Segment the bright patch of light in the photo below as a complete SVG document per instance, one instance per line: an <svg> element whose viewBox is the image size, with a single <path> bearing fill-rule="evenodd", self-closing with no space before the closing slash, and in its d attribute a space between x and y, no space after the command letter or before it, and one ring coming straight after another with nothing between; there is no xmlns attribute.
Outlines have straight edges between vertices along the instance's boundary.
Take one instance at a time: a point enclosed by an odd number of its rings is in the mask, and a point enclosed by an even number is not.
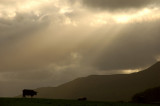
<svg viewBox="0 0 160 106"><path fill-rule="evenodd" d="M160 10L156 8L152 9L145 8L141 10L134 14L129 13L129 14L122 15L114 16L115 17L115 21L118 23L130 23L137 22L150 21L155 20L160 18L160 13L159 12Z"/></svg>
<svg viewBox="0 0 160 106"><path fill-rule="evenodd" d="M117 23L128 23L130 21L130 17L128 16L116 16L115 20L116 20Z"/></svg>
<svg viewBox="0 0 160 106"><path fill-rule="evenodd" d="M20 11L24 11L28 12L29 11L33 11L37 10L41 8L43 8L43 6L47 5L45 4L49 4L53 3L54 6L57 2L57 0L51 0L53 1L49 0L28 0L25 2L21 2L17 5L17 9Z"/></svg>
<svg viewBox="0 0 160 106"><path fill-rule="evenodd" d="M129 12L127 13L128 12L124 13L113 13L115 14L109 13L101 13L94 15L91 23L92 26L101 25L99 24L103 25L101 24L117 23L125 24L126 23L131 23L140 22L147 21L151 21L155 20L160 19L160 9L156 8L151 9L145 8L141 10L136 12L136 13Z"/></svg>
<svg viewBox="0 0 160 106"><path fill-rule="evenodd" d="M141 16L152 13L152 10L146 8L141 11L139 12L138 13L137 15Z"/></svg>
<svg viewBox="0 0 160 106"><path fill-rule="evenodd" d="M101 14L97 14L92 16L92 14L89 15L91 16L87 18L89 18L88 21L89 22L90 20L90 25L94 27L95 27L107 24L110 22L110 19L109 19L111 15L106 13L107 14L103 13L99 13ZM91 19L91 17L92 17L92 18Z"/></svg>
<svg viewBox="0 0 160 106"><path fill-rule="evenodd" d="M64 7L62 8L61 8L59 12L62 14L69 13L73 12L74 11L70 8L68 7Z"/></svg>
<svg viewBox="0 0 160 106"><path fill-rule="evenodd" d="M2 6L1 8L0 6L0 17L9 19L15 17L16 15L15 9L14 8L10 8L4 9L6 8Z"/></svg>
<svg viewBox="0 0 160 106"><path fill-rule="evenodd" d="M27 2L27 3L22 5L21 7L20 5L20 9L25 10L29 10L38 6L39 4L40 6L40 2L36 1L29 1L31 2Z"/></svg>
<svg viewBox="0 0 160 106"><path fill-rule="evenodd" d="M71 25L75 27L77 26L77 22L71 20L70 18L66 17L63 24L66 25Z"/></svg>
<svg viewBox="0 0 160 106"><path fill-rule="evenodd" d="M32 12L36 14L35 15L39 16L41 14L42 10L46 8L46 7L50 7L52 3L53 8L54 7L60 6L59 5L59 0L26 0L22 2L18 2L12 5L11 4L6 7L5 5L1 4L0 5L0 17L7 18L14 18L16 16L16 12L19 13L28 13Z"/></svg>
<svg viewBox="0 0 160 106"><path fill-rule="evenodd" d="M135 73L141 71L138 69L134 69L136 70L125 70L121 72L124 74L128 74Z"/></svg>

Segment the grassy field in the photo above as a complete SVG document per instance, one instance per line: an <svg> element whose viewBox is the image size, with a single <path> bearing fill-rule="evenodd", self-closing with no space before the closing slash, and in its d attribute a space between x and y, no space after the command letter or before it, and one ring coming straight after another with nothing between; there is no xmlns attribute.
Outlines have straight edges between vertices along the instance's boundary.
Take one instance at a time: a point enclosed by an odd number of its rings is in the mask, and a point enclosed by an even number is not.
<svg viewBox="0 0 160 106"><path fill-rule="evenodd" d="M48 99L44 99L28 98L0 98L0 106L156 106L158 105L144 104L138 104L126 103L110 102L101 102L85 101L69 100L58 100Z"/></svg>

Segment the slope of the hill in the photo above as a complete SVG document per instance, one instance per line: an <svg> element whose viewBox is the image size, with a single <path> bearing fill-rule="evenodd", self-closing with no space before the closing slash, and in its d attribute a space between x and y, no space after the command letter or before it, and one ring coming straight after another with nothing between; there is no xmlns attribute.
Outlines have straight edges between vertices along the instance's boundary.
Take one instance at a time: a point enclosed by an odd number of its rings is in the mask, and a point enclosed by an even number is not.
<svg viewBox="0 0 160 106"><path fill-rule="evenodd" d="M79 78L70 82L69 82L57 87L53 87L47 88L49 87L44 88L40 88L35 91L38 91L39 92L37 96L37 97L44 98L64 99L76 99L80 97L86 97L90 100L107 101L126 101L131 100L131 97L135 94L139 92L141 92L149 88L160 86L160 61L149 68L140 72L135 73L131 74L105 75L94 75L82 78Z"/></svg>
<svg viewBox="0 0 160 106"><path fill-rule="evenodd" d="M160 103L160 85L159 87L153 88L148 89L143 92L138 93L133 96L132 100L133 102L144 103Z"/></svg>

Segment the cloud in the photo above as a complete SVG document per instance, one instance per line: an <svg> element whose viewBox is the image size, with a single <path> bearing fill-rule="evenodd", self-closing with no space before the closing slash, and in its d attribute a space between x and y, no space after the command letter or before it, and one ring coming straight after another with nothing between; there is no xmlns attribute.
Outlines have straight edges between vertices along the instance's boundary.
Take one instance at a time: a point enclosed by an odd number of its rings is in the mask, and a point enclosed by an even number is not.
<svg viewBox="0 0 160 106"><path fill-rule="evenodd" d="M92 33L92 36L89 41L83 42L83 47L87 48L83 50L85 57L84 63L90 65L98 70L110 71L115 70L126 70L130 69L134 70L135 69L144 68L156 62L157 60L157 56L159 56L160 54L160 50L158 46L160 44L158 39L160 38L159 33L160 33L158 29L160 27L159 25L160 21L152 21L154 22L143 23L139 23L120 25L113 26L109 31L106 31L107 25L102 28L96 32Z"/></svg>
<svg viewBox="0 0 160 106"><path fill-rule="evenodd" d="M157 0L136 0L132 1L124 0L82 0L81 2L84 6L89 7L91 7L93 9L108 10L110 11L121 10L133 9L142 8L149 6L152 6L156 4L159 4L159 1ZM74 1L72 0L72 2L76 2Z"/></svg>

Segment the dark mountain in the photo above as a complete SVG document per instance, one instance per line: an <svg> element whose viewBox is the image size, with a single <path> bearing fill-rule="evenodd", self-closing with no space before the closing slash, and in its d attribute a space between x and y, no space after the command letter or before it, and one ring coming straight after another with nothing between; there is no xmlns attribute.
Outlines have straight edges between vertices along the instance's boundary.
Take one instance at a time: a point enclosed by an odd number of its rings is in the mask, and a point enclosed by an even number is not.
<svg viewBox="0 0 160 106"><path fill-rule="evenodd" d="M138 93L133 96L132 101L132 102L143 103L160 103L160 85L159 87L153 88L148 89L143 92Z"/></svg>
<svg viewBox="0 0 160 106"><path fill-rule="evenodd" d="M106 75L92 75L87 77L81 78L79 78L70 82L69 82L57 87L52 87L40 88L35 91L38 91L39 92L37 97L44 98L64 99L76 99L80 97L86 97L90 100L105 101L127 101L131 100L132 96L139 92L142 92L146 90L146 89L153 88L159 86L160 86L160 61L149 68L145 70L136 73L128 74Z"/></svg>

